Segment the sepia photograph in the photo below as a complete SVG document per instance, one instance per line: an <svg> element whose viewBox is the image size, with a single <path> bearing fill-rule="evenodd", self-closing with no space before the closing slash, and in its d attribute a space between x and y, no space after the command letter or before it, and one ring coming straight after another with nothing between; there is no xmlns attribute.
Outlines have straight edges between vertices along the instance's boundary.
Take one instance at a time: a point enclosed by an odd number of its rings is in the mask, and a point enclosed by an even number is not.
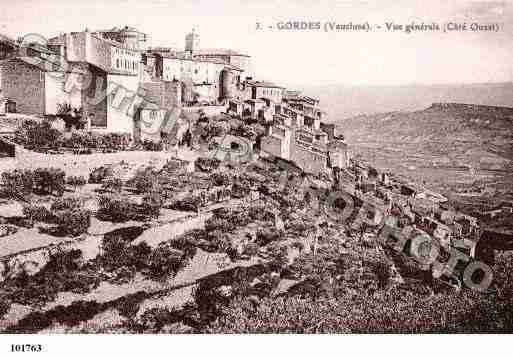
<svg viewBox="0 0 513 359"><path fill-rule="evenodd" d="M508 1L310 1L96 0L3 0L0 15L0 329L3 354L51 352L44 338L73 338L75 344L92 334L108 334L107 338L178 340L188 335L265 334L513 334L513 4ZM37 334L20 341L16 335Z"/></svg>

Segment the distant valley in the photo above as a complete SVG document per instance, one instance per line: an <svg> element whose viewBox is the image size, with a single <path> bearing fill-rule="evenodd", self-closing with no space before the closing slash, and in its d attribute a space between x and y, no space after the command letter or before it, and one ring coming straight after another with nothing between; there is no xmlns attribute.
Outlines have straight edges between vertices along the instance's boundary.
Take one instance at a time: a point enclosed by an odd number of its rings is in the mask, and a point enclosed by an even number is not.
<svg viewBox="0 0 513 359"><path fill-rule="evenodd" d="M390 112L382 114L357 116L337 122L337 132L342 133L348 142L355 157L366 160L379 168L389 170L394 173L436 189L448 195L473 193L491 197L511 197L513 193L513 116L496 115L493 111L452 108L447 109L436 106L430 106L423 110L408 112Z"/></svg>

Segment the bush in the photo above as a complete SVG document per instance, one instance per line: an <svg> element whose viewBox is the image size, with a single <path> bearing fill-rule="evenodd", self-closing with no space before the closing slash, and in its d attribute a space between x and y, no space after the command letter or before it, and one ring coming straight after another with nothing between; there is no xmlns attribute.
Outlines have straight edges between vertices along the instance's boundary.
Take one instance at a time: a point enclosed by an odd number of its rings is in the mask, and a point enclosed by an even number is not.
<svg viewBox="0 0 513 359"><path fill-rule="evenodd" d="M250 206L248 209L247 216L253 221L274 221L275 217L273 213L268 210L265 206L259 205L257 206Z"/></svg>
<svg viewBox="0 0 513 359"><path fill-rule="evenodd" d="M214 186L225 186L231 184L231 180L230 176L226 173L220 172L215 172L210 175L210 179Z"/></svg>
<svg viewBox="0 0 513 359"><path fill-rule="evenodd" d="M36 150L43 148L54 148L59 146L62 135L57 129L52 128L50 122L44 121L40 123L35 121L25 121L15 132L15 141L25 147Z"/></svg>
<svg viewBox="0 0 513 359"><path fill-rule="evenodd" d="M243 198L249 195L250 191L250 190L249 186L245 183L241 183L240 181L235 181L232 186L232 196L235 198Z"/></svg>
<svg viewBox="0 0 513 359"><path fill-rule="evenodd" d="M104 179L102 183L102 189L108 191L116 192L120 192L122 190L123 186L123 182L120 178L114 177L109 177L105 179Z"/></svg>
<svg viewBox="0 0 513 359"><path fill-rule="evenodd" d="M159 176L155 169L151 167L145 167L145 168L138 170L134 176L134 177L129 180L127 184L135 188L138 193L146 193L154 190L159 187Z"/></svg>
<svg viewBox="0 0 513 359"><path fill-rule="evenodd" d="M55 219L54 214L50 210L43 206L32 205L28 205L23 207L23 213L26 218L32 221L39 222L49 223L53 223Z"/></svg>
<svg viewBox="0 0 513 359"><path fill-rule="evenodd" d="M76 187L80 186L84 186L87 182L84 176L70 176L66 179L66 183L69 185Z"/></svg>
<svg viewBox="0 0 513 359"><path fill-rule="evenodd" d="M90 173L88 182L94 184L101 184L103 180L109 177L113 177L114 173L111 167L102 166L95 169Z"/></svg>
<svg viewBox="0 0 513 359"><path fill-rule="evenodd" d="M54 168L39 168L34 171L26 170L15 170L11 172L6 172L2 173L2 179L4 186L4 191L7 196L13 198L21 198L33 192L40 194L49 194L61 196L64 192L65 188L65 172L62 170Z"/></svg>
<svg viewBox="0 0 513 359"><path fill-rule="evenodd" d="M39 168L34 171L34 185L33 192L41 194L54 194L58 196L62 196L64 192L65 188L65 173L63 170L55 168Z"/></svg>
<svg viewBox="0 0 513 359"><path fill-rule="evenodd" d="M55 223L58 225L55 229L55 233L64 236L78 236L87 232L91 222L91 211L84 209L75 208L73 209L67 209L59 211L55 214Z"/></svg>
<svg viewBox="0 0 513 359"><path fill-rule="evenodd" d="M105 220L115 222L125 222L129 220L141 218L138 213L136 204L130 201L128 198L119 196L102 196L99 198L99 202L98 219Z"/></svg>
<svg viewBox="0 0 513 359"><path fill-rule="evenodd" d="M155 190L146 194L143 198L140 211L143 213L145 213L151 218L157 218L163 205L162 196L160 192Z"/></svg>
<svg viewBox="0 0 513 359"><path fill-rule="evenodd" d="M133 272L143 270L148 268L149 259L153 249L143 242L135 246L130 244L131 241L126 241L120 237L113 237L107 240L105 238L102 244L102 250L101 263L108 271L115 271L121 268L131 268L132 273L126 273L128 277L131 277Z"/></svg>
<svg viewBox="0 0 513 359"><path fill-rule="evenodd" d="M236 210L232 208L227 208L223 207L213 211L214 216L211 218L214 219L226 220L234 226L237 227L242 227L247 225L251 222L251 218L247 215L245 211Z"/></svg>
<svg viewBox="0 0 513 359"><path fill-rule="evenodd" d="M215 216L210 218L205 222L205 230L209 232L218 230L224 233L230 232L236 229L236 228L235 224L234 224L228 220L220 218L219 218Z"/></svg>
<svg viewBox="0 0 513 359"><path fill-rule="evenodd" d="M286 225L286 229L292 232L292 233L300 235L306 232L314 227L313 225L309 224L302 220L298 219L294 219L294 220L287 221Z"/></svg>
<svg viewBox="0 0 513 359"><path fill-rule="evenodd" d="M2 172L2 182L4 187L3 191L5 196L9 198L21 199L28 195L32 193L34 185L34 176L32 171L28 170L16 170L9 172Z"/></svg>
<svg viewBox="0 0 513 359"><path fill-rule="evenodd" d="M172 203L170 207L171 209L179 211L186 211L197 212L200 207L200 202L199 198L190 196L185 198L181 200L177 200Z"/></svg>
<svg viewBox="0 0 513 359"><path fill-rule="evenodd" d="M278 241L282 239L283 237L283 233L276 230L276 228L272 229L266 228L262 229L257 230L256 236L257 240L257 244L261 246L264 246L272 242Z"/></svg>
<svg viewBox="0 0 513 359"><path fill-rule="evenodd" d="M98 219L115 222L125 222L130 220L141 221L145 221L152 218L158 217L162 203L160 199L160 196L154 193L151 193L144 197L141 206L135 203L125 196L113 195L100 196L99 202Z"/></svg>
<svg viewBox="0 0 513 359"><path fill-rule="evenodd" d="M195 166L200 170L204 172L211 172L217 169L219 169L218 168L220 164L220 160L216 158L200 157L196 159Z"/></svg>
<svg viewBox="0 0 513 359"><path fill-rule="evenodd" d="M52 212L66 210L71 210L80 208L83 204L83 203L80 199L71 197L67 197L69 198L61 198L54 201L51 206L50 209Z"/></svg>
<svg viewBox="0 0 513 359"><path fill-rule="evenodd" d="M84 267L83 262L82 252L78 250L63 251L59 251L51 253L48 263L38 272L34 275L30 276L25 273L9 283L9 295L12 302L19 303L25 305L36 305L40 306L45 303L54 300L59 292L88 293L94 288L98 286L101 281L101 276L92 270Z"/></svg>
<svg viewBox="0 0 513 359"><path fill-rule="evenodd" d="M259 247L257 244L253 243L249 243L244 247L243 254L250 256L255 256L257 253L258 255Z"/></svg>
<svg viewBox="0 0 513 359"><path fill-rule="evenodd" d="M273 243L267 247L270 259L270 266L276 270L281 270L288 262L288 254L287 247L283 245L277 243Z"/></svg>
<svg viewBox="0 0 513 359"><path fill-rule="evenodd" d="M149 258L148 268L151 276L155 278L160 278L172 275L173 276L182 268L184 267L184 252L181 251L172 247L167 244L163 244L156 248L152 253Z"/></svg>
<svg viewBox="0 0 513 359"><path fill-rule="evenodd" d="M155 142L151 140L147 139L146 139L142 142L142 146L145 151L162 151L163 149L163 144L160 142Z"/></svg>
<svg viewBox="0 0 513 359"><path fill-rule="evenodd" d="M64 140L64 143L65 147L76 148L76 149L81 148L79 149L86 148L92 148L96 147L96 142L94 138L91 134L73 133L69 139Z"/></svg>

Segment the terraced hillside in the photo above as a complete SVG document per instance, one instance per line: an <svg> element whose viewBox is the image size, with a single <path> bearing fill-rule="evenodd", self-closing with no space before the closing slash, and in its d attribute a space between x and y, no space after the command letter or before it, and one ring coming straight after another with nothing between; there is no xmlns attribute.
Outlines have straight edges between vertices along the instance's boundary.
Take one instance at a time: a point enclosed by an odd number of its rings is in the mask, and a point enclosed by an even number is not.
<svg viewBox="0 0 513 359"><path fill-rule="evenodd" d="M378 168L391 170L395 173L416 181L422 182L447 194L485 194L491 196L513 195L512 175L513 171L513 118L512 114L498 112L493 108L457 105L444 107L438 104L434 104L425 110L413 112L398 112L356 117L338 122L338 131L343 133L353 150L355 157L360 157L372 163Z"/></svg>

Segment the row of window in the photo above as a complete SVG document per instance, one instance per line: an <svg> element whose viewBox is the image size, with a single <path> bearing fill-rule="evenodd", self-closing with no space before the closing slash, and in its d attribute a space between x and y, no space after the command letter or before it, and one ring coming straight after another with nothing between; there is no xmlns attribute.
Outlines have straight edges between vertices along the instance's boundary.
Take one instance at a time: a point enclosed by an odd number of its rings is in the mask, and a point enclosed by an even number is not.
<svg viewBox="0 0 513 359"><path fill-rule="evenodd" d="M116 59L116 69L118 69L130 71L136 71L138 68L138 64L136 61L132 61L125 59L118 59L120 58Z"/></svg>
<svg viewBox="0 0 513 359"><path fill-rule="evenodd" d="M114 48L114 53L118 55L132 56L133 57L137 56L137 54L133 52L125 50L125 49Z"/></svg>
<svg viewBox="0 0 513 359"><path fill-rule="evenodd" d="M280 95L280 90L278 89L269 89L265 88L261 91L263 92L263 96L276 96Z"/></svg>

